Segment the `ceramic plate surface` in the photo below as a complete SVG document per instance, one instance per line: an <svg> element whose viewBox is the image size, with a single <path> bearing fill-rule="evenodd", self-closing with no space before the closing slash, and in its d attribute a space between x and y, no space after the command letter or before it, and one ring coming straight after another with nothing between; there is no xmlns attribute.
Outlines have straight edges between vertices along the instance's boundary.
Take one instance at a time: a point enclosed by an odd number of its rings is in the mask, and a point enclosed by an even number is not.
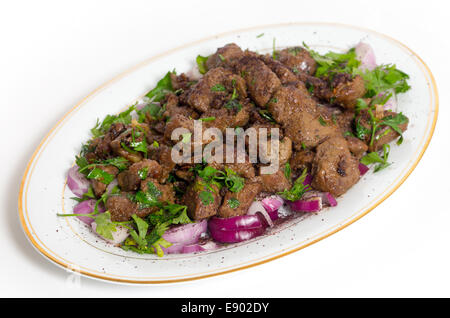
<svg viewBox="0 0 450 318"><path fill-rule="evenodd" d="M432 74L422 60L404 45L389 37L369 30L344 25L316 23L295 23L259 27L231 32L188 44L147 60L113 79L96 90L69 111L46 136L33 154L23 177L19 198L19 215L26 235L35 248L48 259L62 267L72 269L90 277L116 282L149 284L178 282L214 276L261 264L299 250L332 234L354 222L373 209L397 189L414 169L422 156L431 138L437 118L438 104L437 90ZM398 109L410 118L410 124L401 146L392 145L389 160L393 165L375 174L369 171L357 184L338 200L338 206L307 217L299 217L285 223L268 234L250 241L205 253L181 255L167 255L162 258L152 255L140 255L106 244L77 219L57 217L56 213L70 213L75 203L66 185L67 170L74 162L74 157L80 150L80 145L90 137L89 130L95 125L96 119L111 113L116 113L140 99L169 70L175 69L180 73L191 69L198 54L205 56L213 53L217 48L233 41L243 48L261 52L271 50L274 37L277 48L299 45L304 41L312 48L322 53L332 50L346 50L362 40L372 45L379 63L393 63L410 75L411 91L398 96Z"/></svg>

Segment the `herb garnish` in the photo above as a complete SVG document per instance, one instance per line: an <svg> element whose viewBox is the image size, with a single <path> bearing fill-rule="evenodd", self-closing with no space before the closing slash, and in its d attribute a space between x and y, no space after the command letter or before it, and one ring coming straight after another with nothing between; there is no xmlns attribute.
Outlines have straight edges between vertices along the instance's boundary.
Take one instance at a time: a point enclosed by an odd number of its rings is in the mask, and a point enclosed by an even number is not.
<svg viewBox="0 0 450 318"><path fill-rule="evenodd" d="M205 74L207 71L206 63L209 57L210 56L203 57L205 56L198 55L196 59L197 64L199 71L201 74Z"/></svg>
<svg viewBox="0 0 450 318"><path fill-rule="evenodd" d="M390 150L390 146L388 144L384 144L383 147L383 157L379 157L381 156L376 152L371 152L367 154L363 157L361 158L360 162L366 165L372 164L375 163L380 163L375 167L374 172L377 172L389 166L391 164L387 162Z"/></svg>
<svg viewBox="0 0 450 318"><path fill-rule="evenodd" d="M238 199L234 198L230 198L227 202L228 206L232 209L235 209L240 206L240 201Z"/></svg>
<svg viewBox="0 0 450 318"><path fill-rule="evenodd" d="M96 138L101 136L105 134L110 128L112 124L117 123L121 123L125 125L127 125L131 123L131 112L136 109L135 104L131 106L126 110L122 112L117 115L108 115L104 118L102 122L100 123L98 119L96 124L91 130L92 135Z"/></svg>
<svg viewBox="0 0 450 318"><path fill-rule="evenodd" d="M308 185L303 184L307 175L307 171L308 170L304 169L301 176L298 177L294 183L294 184L290 190L286 189L282 192L277 193L282 196L285 199L291 201L295 201L300 200L304 193L310 189L310 186Z"/></svg>
<svg viewBox="0 0 450 318"><path fill-rule="evenodd" d="M172 92L173 90L171 78L171 74L175 74L176 76L176 71L170 71L166 73L166 75L160 80L159 80L155 88L148 92L146 95L151 101L158 102L163 99L168 92Z"/></svg>

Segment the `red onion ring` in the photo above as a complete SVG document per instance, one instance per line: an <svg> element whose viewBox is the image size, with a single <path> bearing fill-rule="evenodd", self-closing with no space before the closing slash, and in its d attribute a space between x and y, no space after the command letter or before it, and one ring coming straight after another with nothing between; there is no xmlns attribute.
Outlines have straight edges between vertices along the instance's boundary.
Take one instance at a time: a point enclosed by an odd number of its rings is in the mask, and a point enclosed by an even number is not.
<svg viewBox="0 0 450 318"><path fill-rule="evenodd" d="M88 179L84 178L86 177L78 171L78 167L79 166L75 165L69 169L67 179L67 184L70 190L77 196L81 198L82 197L84 193L88 192L90 183Z"/></svg>

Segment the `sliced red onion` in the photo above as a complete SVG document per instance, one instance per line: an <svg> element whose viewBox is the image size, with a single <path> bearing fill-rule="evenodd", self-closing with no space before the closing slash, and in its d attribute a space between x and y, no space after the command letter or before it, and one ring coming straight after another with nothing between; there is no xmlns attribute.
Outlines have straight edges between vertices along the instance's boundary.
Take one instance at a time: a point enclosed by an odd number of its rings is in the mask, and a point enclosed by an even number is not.
<svg viewBox="0 0 450 318"><path fill-rule="evenodd" d="M207 231L207 225L208 223L205 219L199 222L186 224L177 226L172 228L168 230L164 233L163 238L167 241L175 245L176 244L187 245L192 244L198 242L201 235Z"/></svg>
<svg viewBox="0 0 450 318"><path fill-rule="evenodd" d="M110 195L113 189L117 186L118 186L118 181L116 177L114 180L109 183L105 191L108 195Z"/></svg>
<svg viewBox="0 0 450 318"><path fill-rule="evenodd" d="M272 221L274 221L279 218L278 209L283 205L284 201L280 196L274 195L273 195L262 200L261 202L266 210Z"/></svg>
<svg viewBox="0 0 450 318"><path fill-rule="evenodd" d="M167 248L162 248L165 254L173 254L184 253L182 249L186 246L195 245L199 240L206 232L208 223L207 220L202 220L202 221L194 223L187 224L174 227L166 231L163 236L164 239L173 244Z"/></svg>
<svg viewBox="0 0 450 318"><path fill-rule="evenodd" d="M391 94L392 94L388 101L383 105L384 110L396 111L397 109L397 97L395 91L391 89L391 90L386 91Z"/></svg>
<svg viewBox="0 0 450 318"><path fill-rule="evenodd" d="M360 162L358 166L360 173L360 175L363 176L369 169L369 167L361 163Z"/></svg>
<svg viewBox="0 0 450 318"><path fill-rule="evenodd" d="M312 181L312 175L308 174L307 174L303 182L303 185L310 185Z"/></svg>
<svg viewBox="0 0 450 318"><path fill-rule="evenodd" d="M108 239L100 235L96 232L97 225L94 221L91 225L91 226L95 233L106 241L112 244L116 245L122 243L129 235L129 230L126 228L122 226L118 225L116 226L116 230L115 232L111 232L112 234L113 240Z"/></svg>
<svg viewBox="0 0 450 318"><path fill-rule="evenodd" d="M288 201L288 203L290 207L293 211L302 212L317 212L321 210L322 208L322 198L318 196L317 196L304 200L299 200L292 202Z"/></svg>
<svg viewBox="0 0 450 318"><path fill-rule="evenodd" d="M360 42L355 46L355 51L357 59L361 62L360 68L363 69L367 69L371 71L377 67L376 60L375 54L372 48L369 44L361 42Z"/></svg>
<svg viewBox="0 0 450 318"><path fill-rule="evenodd" d="M193 66L186 74L188 77L193 80L197 80L201 79L203 75L200 72L197 65Z"/></svg>
<svg viewBox="0 0 450 318"><path fill-rule="evenodd" d="M325 206L330 206L332 207L337 206L337 202L335 198L328 192L311 191L306 193L305 193L302 198L302 200L306 200L311 199L316 197L320 197L322 201L322 205Z"/></svg>
<svg viewBox="0 0 450 318"><path fill-rule="evenodd" d="M258 213L260 213L262 215L269 226L272 227L273 225L272 219L266 210L264 206L261 201L254 201L250 206L247 212L247 215L255 215Z"/></svg>
<svg viewBox="0 0 450 318"><path fill-rule="evenodd" d="M245 215L226 218L212 217L208 222L208 227L211 232L218 230L219 231L233 231L260 228L265 227L265 223L262 218L257 215L250 215Z"/></svg>
<svg viewBox="0 0 450 318"><path fill-rule="evenodd" d="M189 253L193 253L211 250L217 249L219 246L217 243L211 240L204 243L198 243L190 245L187 245L183 247L181 253L185 253L185 254Z"/></svg>
<svg viewBox="0 0 450 318"><path fill-rule="evenodd" d="M78 214L89 214L93 212L95 207L96 201L97 200L89 199L91 200L86 200L79 203L73 208L73 213ZM90 224L94 222L94 219L90 217L82 216L77 216L77 218L88 225L92 225ZM98 205L98 211L101 213L105 211L102 205Z"/></svg>
<svg viewBox="0 0 450 318"><path fill-rule="evenodd" d="M78 167L79 166L75 165L69 169L67 179L67 184L69 188L76 196L81 197L82 197L84 193L88 192L90 183L88 179L84 178L86 177L78 171Z"/></svg>
<svg viewBox="0 0 450 318"><path fill-rule="evenodd" d="M181 243L174 243L169 247L167 248L161 247L164 252L164 254L177 254L182 253L183 248L185 245Z"/></svg>
<svg viewBox="0 0 450 318"><path fill-rule="evenodd" d="M223 243L235 243L245 241L261 235L265 232L265 226L261 226L263 227L248 229L243 229L231 231L221 230L216 229L214 230L210 230L211 236L215 241Z"/></svg>
<svg viewBox="0 0 450 318"><path fill-rule="evenodd" d="M284 201L281 197L277 195L275 195L268 197L264 198L261 202L264 207L268 213L270 213L276 211L282 206Z"/></svg>

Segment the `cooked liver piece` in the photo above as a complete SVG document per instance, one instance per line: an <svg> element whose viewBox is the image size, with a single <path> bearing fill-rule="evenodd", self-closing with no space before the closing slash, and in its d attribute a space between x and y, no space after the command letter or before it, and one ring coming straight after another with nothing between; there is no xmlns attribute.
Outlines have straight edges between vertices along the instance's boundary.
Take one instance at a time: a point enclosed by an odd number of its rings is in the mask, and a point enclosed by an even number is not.
<svg viewBox="0 0 450 318"><path fill-rule="evenodd" d="M261 181L262 189L262 191L273 193L281 192L286 189L290 189L291 187L291 183L286 177L283 170L281 169L279 170L273 174L261 174L259 177Z"/></svg>
<svg viewBox="0 0 450 318"><path fill-rule="evenodd" d="M91 183L95 195L98 197L100 196L106 191L107 185L98 180L94 179L92 179ZM109 165L107 166L98 166L98 168L114 176L116 176L119 170L114 166Z"/></svg>
<svg viewBox="0 0 450 318"><path fill-rule="evenodd" d="M246 183L241 191L236 193L228 191L225 195L223 202L219 210L218 215L223 218L231 217L236 216L243 215L247 213L250 206L259 192L261 191L261 184L257 183ZM229 200L232 199L237 199L239 202L239 206L235 208L230 207Z"/></svg>
<svg viewBox="0 0 450 318"><path fill-rule="evenodd" d="M284 49L276 53L276 55L278 60L285 65L294 70L306 72L308 74L312 75L315 73L317 66L315 60L311 56L309 52L305 49L300 47L294 47L290 48Z"/></svg>
<svg viewBox="0 0 450 318"><path fill-rule="evenodd" d="M245 55L236 62L235 67L236 71L245 79L249 94L256 103L259 106L264 108L269 101L273 93L281 86L281 82L274 72L257 57L252 55Z"/></svg>
<svg viewBox="0 0 450 318"><path fill-rule="evenodd" d="M198 111L205 112L213 106L217 108L221 106L230 99L233 91L235 89L241 99L247 97L245 81L238 75L234 74L229 70L221 67L217 67L210 70L190 89L186 100L189 105Z"/></svg>
<svg viewBox="0 0 450 318"><path fill-rule="evenodd" d="M162 169L158 162L154 160L144 159L141 161L133 164L126 170L118 174L118 183L121 190L126 192L139 190L138 189L142 179L139 175L140 171L144 173L143 177L145 178L145 169L147 172L147 176L151 176L153 178L159 178L162 172Z"/></svg>
<svg viewBox="0 0 450 318"><path fill-rule="evenodd" d="M208 70L218 67L226 67L230 65L242 56L244 53L241 48L234 43L230 43L221 48L217 49L216 53L208 57L206 64Z"/></svg>
<svg viewBox="0 0 450 318"><path fill-rule="evenodd" d="M208 191L204 185L204 181L199 177L197 177L194 183L190 184L187 189L186 193L184 194L183 201L187 207L188 215L195 220L199 220L210 217L216 214L221 203L221 197L219 193L219 189L214 185L212 185L214 192L209 191L213 197L213 201L206 205L202 201L200 193L204 191Z"/></svg>
<svg viewBox="0 0 450 318"><path fill-rule="evenodd" d="M359 180L360 174L358 167L359 161L349 152L347 141L341 137L335 137L327 140L318 146L312 169L313 178L311 183L312 187L320 191L329 192L334 196L338 196L343 194Z"/></svg>
<svg viewBox="0 0 450 318"><path fill-rule="evenodd" d="M144 217L151 213L153 209L149 208L139 209L137 203L132 202L128 196L129 194L132 195L131 193L122 193L119 195L115 195L109 196L106 202L106 208L111 214L111 220L117 222L124 222L130 220L132 215L135 214L140 217Z"/></svg>
<svg viewBox="0 0 450 318"><path fill-rule="evenodd" d="M333 96L338 104L348 109L354 109L356 105L357 98L362 98L366 92L364 81L361 76L357 75L352 79L343 83L341 83L334 88L333 92Z"/></svg>

